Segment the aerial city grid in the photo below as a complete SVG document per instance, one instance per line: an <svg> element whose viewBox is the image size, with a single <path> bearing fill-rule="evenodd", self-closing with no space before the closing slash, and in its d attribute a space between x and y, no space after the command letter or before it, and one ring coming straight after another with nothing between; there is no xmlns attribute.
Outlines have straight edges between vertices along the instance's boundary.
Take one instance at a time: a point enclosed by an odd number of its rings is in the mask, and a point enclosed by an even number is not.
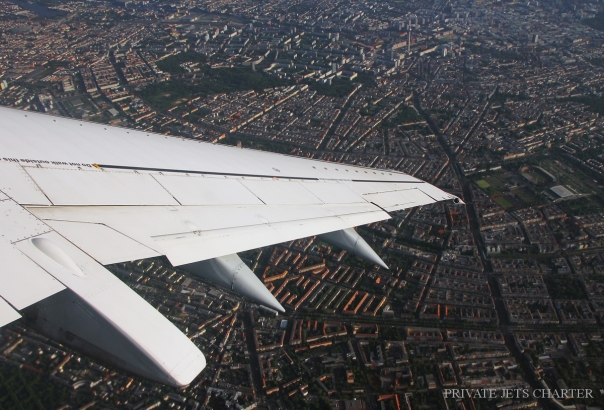
<svg viewBox="0 0 604 410"><path fill-rule="evenodd" d="M358 231L389 266L388 271L313 237L240 253L241 257L287 310L282 314L205 283L159 258L112 265L108 269L170 320L204 352L208 365L189 387L177 389L138 378L91 359L32 331L21 321L0 328L0 409L373 409L377 410L410 409L604 409L604 20L604 9L598 0L449 1L441 0L120 0L114 1L0 0L0 105L89 121L333 162L402 171L462 198L466 203L443 202L392 213L390 220L359 227ZM484 397L469 392L479 388L522 393ZM567 397L536 392L591 390L592 394Z"/></svg>

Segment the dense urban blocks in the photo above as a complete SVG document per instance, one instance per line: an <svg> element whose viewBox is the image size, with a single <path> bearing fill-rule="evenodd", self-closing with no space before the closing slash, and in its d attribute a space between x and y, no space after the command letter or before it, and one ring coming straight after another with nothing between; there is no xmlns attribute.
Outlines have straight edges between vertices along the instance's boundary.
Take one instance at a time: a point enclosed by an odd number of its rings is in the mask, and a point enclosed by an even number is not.
<svg viewBox="0 0 604 410"><path fill-rule="evenodd" d="M604 180L602 14L600 3L504 2L389 2L205 0L193 2L101 2L1 3L2 33L0 64L0 104L217 143L309 157L328 162L398 170L423 179L463 199L469 205L448 203L391 213L394 218L357 229L389 271L314 237L242 253L240 257L287 311L279 315L156 259L111 266L111 270L207 353L208 367L188 388L176 391L117 371L53 343L19 323L0 330L0 408L91 408L284 409L320 409L525 408L562 405L604 407L602 396L560 399L544 393L601 388L604 304ZM492 400L446 393L455 389L497 396Z"/></svg>

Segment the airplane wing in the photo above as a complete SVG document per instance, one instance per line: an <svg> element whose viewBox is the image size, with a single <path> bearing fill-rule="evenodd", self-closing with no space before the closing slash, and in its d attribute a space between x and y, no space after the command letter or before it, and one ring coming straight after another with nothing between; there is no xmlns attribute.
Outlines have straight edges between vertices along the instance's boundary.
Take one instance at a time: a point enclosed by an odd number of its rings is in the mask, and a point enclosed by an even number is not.
<svg viewBox="0 0 604 410"><path fill-rule="evenodd" d="M166 384L181 386L190 383L206 364L202 353L178 329L102 266L115 263L160 256L183 269L271 308L284 311L279 303L235 253L313 235L385 267L378 255L350 228L390 218L388 212L457 198L425 182L399 172L344 165L213 144L193 140L15 110L0 107L0 227L3 239L0 243L0 327L24 315L31 326L50 337L128 371Z"/></svg>

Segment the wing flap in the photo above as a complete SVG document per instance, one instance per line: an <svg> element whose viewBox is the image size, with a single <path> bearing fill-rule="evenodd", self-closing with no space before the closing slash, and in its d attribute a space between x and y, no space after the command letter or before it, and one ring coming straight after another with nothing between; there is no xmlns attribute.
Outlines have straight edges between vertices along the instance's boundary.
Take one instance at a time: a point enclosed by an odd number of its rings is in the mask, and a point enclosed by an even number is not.
<svg viewBox="0 0 604 410"><path fill-rule="evenodd" d="M53 220L104 224L130 237L138 240L138 236L151 237L163 235L244 227L267 223L271 224L295 220L301 220L378 211L378 207L370 203L356 204L289 206L205 206L146 207L136 206L114 207L32 207L28 209L42 220ZM140 242L148 246L147 242ZM134 231L131 236L130 231Z"/></svg>
<svg viewBox="0 0 604 410"><path fill-rule="evenodd" d="M24 255L10 243L0 241L0 262L1 266L0 275L0 295L14 306L16 309L21 310L66 288L58 281Z"/></svg>
<svg viewBox="0 0 604 410"><path fill-rule="evenodd" d="M49 227L11 200L0 201L0 231L3 235L0 239L0 296L17 309L22 309L32 304L48 297L66 288L65 287L19 251L14 244L50 231Z"/></svg>
<svg viewBox="0 0 604 410"><path fill-rule="evenodd" d="M5 241L12 243L38 235L50 231L50 228L33 216L19 205L11 200L0 201L0 233Z"/></svg>
<svg viewBox="0 0 604 410"><path fill-rule="evenodd" d="M424 188L432 186L424 183L379 183L344 181L308 181L249 178L224 178L196 176L175 176L156 173L144 173L149 179L167 195L184 202L198 204L185 206L70 206L28 207L30 211L97 260L104 264L126 261L165 254L174 265L182 265L308 236L330 232L387 219L387 212L431 203L447 194L437 188L424 192ZM139 174L116 172L99 172L79 171L81 175L109 175L113 178L144 176ZM220 189L224 182L226 190Z"/></svg>
<svg viewBox="0 0 604 410"><path fill-rule="evenodd" d="M63 232L63 227L52 221L78 222L79 235L84 237L76 242L84 250L91 247L83 243L94 241L85 239L93 234L87 228L94 224L103 224L149 248L164 254L176 265L185 264L303 237L373 222L389 218L388 214L371 204L357 204L293 206L216 207L34 207L29 210L69 238L70 234ZM119 247L118 242L104 241L103 246L110 248ZM121 249L107 249L111 255L118 255ZM125 253L123 261L136 259L129 253ZM99 251L90 250L92 256Z"/></svg>
<svg viewBox="0 0 604 410"><path fill-rule="evenodd" d="M263 224L244 227L230 228L211 231L194 232L172 235L154 237L172 264L177 266L226 255L264 246L342 229L347 227L361 225L389 218L389 215L381 211L376 211L359 214L340 215L331 217L288 221L279 223Z"/></svg>
<svg viewBox="0 0 604 410"><path fill-rule="evenodd" d="M161 256L160 253L118 232L111 228L101 224L58 221L46 221L48 225L61 235L74 244L100 263L106 265L126 261Z"/></svg>

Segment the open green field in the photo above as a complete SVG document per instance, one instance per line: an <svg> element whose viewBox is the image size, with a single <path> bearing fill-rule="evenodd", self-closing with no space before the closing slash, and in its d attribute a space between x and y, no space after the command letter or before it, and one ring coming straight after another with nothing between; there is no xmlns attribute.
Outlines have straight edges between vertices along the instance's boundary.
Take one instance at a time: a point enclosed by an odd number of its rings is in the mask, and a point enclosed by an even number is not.
<svg viewBox="0 0 604 410"><path fill-rule="evenodd" d="M486 193L490 197L502 207L506 210L512 208L519 207L520 203L510 196L503 193L507 190L507 184L505 181L509 178L508 174L498 172L475 181L476 185Z"/></svg>
<svg viewBox="0 0 604 410"><path fill-rule="evenodd" d="M495 197L492 199L496 202L501 206L506 209L514 207L513 203L508 200L505 196L497 196L499 197Z"/></svg>
<svg viewBox="0 0 604 410"><path fill-rule="evenodd" d="M500 179L496 176L489 176L484 178L485 181L493 188L498 191L503 191L506 187L505 183Z"/></svg>
<svg viewBox="0 0 604 410"><path fill-rule="evenodd" d="M507 186L505 181L508 179L508 176L503 173L496 172L481 179L475 180L475 182L479 188L484 189L488 196L495 195L501 193L506 190Z"/></svg>
<svg viewBox="0 0 604 410"><path fill-rule="evenodd" d="M481 180L479 180L476 182L478 186L482 189L485 189L491 187L491 185L483 179Z"/></svg>
<svg viewBox="0 0 604 410"><path fill-rule="evenodd" d="M533 205L540 202L541 201L539 197L538 197L532 192L528 189L524 188L520 188L511 192L526 205Z"/></svg>

